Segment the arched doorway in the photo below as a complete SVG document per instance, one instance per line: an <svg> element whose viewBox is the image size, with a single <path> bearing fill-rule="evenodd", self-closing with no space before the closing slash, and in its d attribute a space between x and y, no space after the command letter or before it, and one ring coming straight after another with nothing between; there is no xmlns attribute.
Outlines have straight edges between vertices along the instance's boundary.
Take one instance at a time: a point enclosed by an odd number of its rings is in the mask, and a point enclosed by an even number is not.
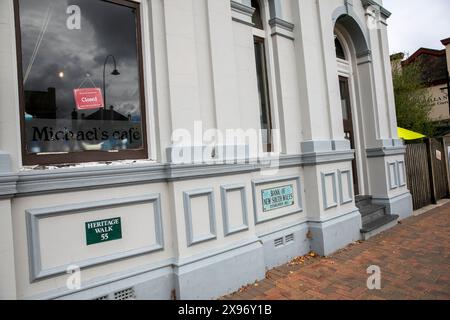
<svg viewBox="0 0 450 320"><path fill-rule="evenodd" d="M336 53L337 73L336 77L337 87L340 91L336 99L340 99L342 107L343 125L345 136L350 142L351 146L355 151L355 158L353 162L354 191L355 195L371 195L371 182L369 178L369 169L365 151L368 146L376 145L379 135L375 103L376 99L373 86L373 75L372 54L369 46L367 30L364 25L354 13L350 10L340 7L333 12L334 34Z"/></svg>
<svg viewBox="0 0 450 320"><path fill-rule="evenodd" d="M349 141L352 149L355 150L355 157L352 162L353 182L353 187L355 195L359 195L361 189L359 183L360 179L358 162L361 160L360 154L358 129L356 125L358 121L356 106L357 103L355 85L354 68L353 63L354 59L350 47L342 33L336 27L335 32L335 41L336 59L338 72L339 90L342 113L345 138Z"/></svg>

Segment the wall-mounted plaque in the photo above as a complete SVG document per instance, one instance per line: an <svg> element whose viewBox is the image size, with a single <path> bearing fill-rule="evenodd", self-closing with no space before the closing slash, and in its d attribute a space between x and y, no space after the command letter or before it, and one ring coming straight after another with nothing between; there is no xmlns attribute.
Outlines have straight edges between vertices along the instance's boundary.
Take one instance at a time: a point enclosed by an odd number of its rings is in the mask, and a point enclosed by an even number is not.
<svg viewBox="0 0 450 320"><path fill-rule="evenodd" d="M292 206L294 205L294 189L292 184L287 186L279 187L268 189L261 190L262 194L263 211L266 212L271 211L282 208Z"/></svg>
<svg viewBox="0 0 450 320"><path fill-rule="evenodd" d="M111 219L101 220L89 222L85 223L86 236L87 246L91 245L106 242L115 240L122 239L121 218L113 218Z"/></svg>

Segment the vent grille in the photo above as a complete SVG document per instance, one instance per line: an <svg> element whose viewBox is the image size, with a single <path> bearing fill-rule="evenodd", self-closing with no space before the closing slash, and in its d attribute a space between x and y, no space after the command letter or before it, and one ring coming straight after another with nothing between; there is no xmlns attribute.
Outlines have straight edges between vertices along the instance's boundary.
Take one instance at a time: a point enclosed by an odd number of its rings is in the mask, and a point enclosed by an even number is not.
<svg viewBox="0 0 450 320"><path fill-rule="evenodd" d="M284 245L284 240L283 238L279 238L274 240L275 247L279 247Z"/></svg>
<svg viewBox="0 0 450 320"><path fill-rule="evenodd" d="M136 296L133 288L128 288L130 289L127 289L120 291L114 293L114 300L132 300L136 299Z"/></svg>
<svg viewBox="0 0 450 320"><path fill-rule="evenodd" d="M130 288L123 290L96 298L95 300L136 300L136 295L134 289L135 288Z"/></svg>
<svg viewBox="0 0 450 320"><path fill-rule="evenodd" d="M114 300L135 300L136 298L135 293L133 288L130 288L120 291L114 293Z"/></svg>
<svg viewBox="0 0 450 320"><path fill-rule="evenodd" d="M285 237L285 242L288 243L294 242L294 234L290 234Z"/></svg>

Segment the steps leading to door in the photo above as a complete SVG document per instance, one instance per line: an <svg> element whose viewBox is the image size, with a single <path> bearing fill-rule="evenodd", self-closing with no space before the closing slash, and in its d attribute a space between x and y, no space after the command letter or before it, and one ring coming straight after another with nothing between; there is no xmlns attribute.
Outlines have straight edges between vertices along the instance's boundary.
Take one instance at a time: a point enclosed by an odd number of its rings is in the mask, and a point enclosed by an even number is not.
<svg viewBox="0 0 450 320"><path fill-rule="evenodd" d="M390 215L386 213L386 206L372 203L372 197L368 196L356 196L356 205L359 209L362 217L362 227L361 231L363 240L367 240L372 237L395 226L398 222L399 216L397 215Z"/></svg>

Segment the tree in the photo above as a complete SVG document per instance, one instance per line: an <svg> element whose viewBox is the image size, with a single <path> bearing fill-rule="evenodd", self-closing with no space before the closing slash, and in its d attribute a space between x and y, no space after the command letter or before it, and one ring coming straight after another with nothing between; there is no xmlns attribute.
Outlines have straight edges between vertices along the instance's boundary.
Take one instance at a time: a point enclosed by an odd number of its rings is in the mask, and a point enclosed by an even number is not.
<svg viewBox="0 0 450 320"><path fill-rule="evenodd" d="M397 68L393 68L393 79L397 118L398 126L403 128L421 133L429 137L433 136L435 130L435 126L433 122L430 118L431 107L428 101L431 96L422 81L422 66L418 63L413 63Z"/></svg>

